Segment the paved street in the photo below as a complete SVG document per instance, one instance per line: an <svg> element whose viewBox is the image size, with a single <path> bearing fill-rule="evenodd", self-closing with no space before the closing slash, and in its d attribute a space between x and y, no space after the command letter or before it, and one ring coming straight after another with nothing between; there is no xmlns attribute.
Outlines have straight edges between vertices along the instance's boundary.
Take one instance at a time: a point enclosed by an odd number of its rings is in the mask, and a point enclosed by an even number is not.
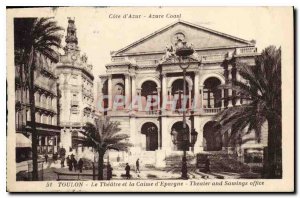
<svg viewBox="0 0 300 198"><path fill-rule="evenodd" d="M54 162L48 163L44 163L43 180L48 181L53 181L58 179L58 174L60 180L93 180L93 174L92 170L83 170L81 174L79 171L69 171L67 167L61 168L60 162L58 160L55 164ZM136 173L133 169L130 173L131 175L131 179L138 180L138 179L145 180L175 179L180 179L181 176L180 167L168 167L163 169L153 168L142 168L140 173ZM188 168L188 175L190 179L235 179L242 178L244 177L240 174L228 172L214 172L204 173L195 168ZM126 179L125 175L125 171L123 167L119 167L115 169L114 167L112 180L122 180ZM259 178L259 175L251 173L251 178ZM104 171L104 179L106 179L106 168ZM39 172L42 174L42 171Z"/></svg>
<svg viewBox="0 0 300 198"><path fill-rule="evenodd" d="M64 180L93 180L93 170L83 170L81 174L79 171L69 171L67 166L61 169L60 159L55 162L51 160L47 162L49 163L43 162L43 171L39 171L40 178L42 181L42 174L43 176L43 180L47 181ZM131 179L138 180L156 180L165 179L169 180L174 179L181 179L181 166L172 166L170 167L163 168L147 167L141 167L141 172L137 173L131 168ZM188 177L191 179L227 179L250 178L260 178L261 175L250 172L245 173L241 174L237 173L221 171L215 172L217 171L207 173L201 172L194 167L188 167ZM112 180L122 180L126 179L125 174L125 167L117 166L119 167L113 167L113 173ZM22 168L18 171L22 171L26 178L29 173L26 173L27 169L27 163L22 163ZM104 169L104 179L106 179L106 169Z"/></svg>

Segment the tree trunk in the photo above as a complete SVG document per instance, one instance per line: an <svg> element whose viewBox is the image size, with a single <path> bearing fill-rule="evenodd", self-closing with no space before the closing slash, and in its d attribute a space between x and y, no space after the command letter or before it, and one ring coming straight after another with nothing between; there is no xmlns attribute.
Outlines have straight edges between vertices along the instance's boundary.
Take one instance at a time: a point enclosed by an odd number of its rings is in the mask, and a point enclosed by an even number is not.
<svg viewBox="0 0 300 198"><path fill-rule="evenodd" d="M31 124L32 148L32 160L33 164L32 179L33 181L37 181L38 179L38 165L37 161L38 157L37 150L37 144L38 144L37 140L38 140L36 128L35 115L35 99L34 94L35 90L34 79L34 75L33 56L34 56L33 52L33 48L32 48L30 53L28 66L29 74L29 90L30 110Z"/></svg>
<svg viewBox="0 0 300 198"><path fill-rule="evenodd" d="M103 160L104 156L104 153L102 149L98 149L98 157L99 155L98 160L98 180L103 180L103 174L104 158Z"/></svg>
<svg viewBox="0 0 300 198"><path fill-rule="evenodd" d="M281 142L281 120L278 120L272 116L268 118L268 146L267 153L268 151L267 157L268 155L267 162L267 166L265 171L267 171L266 176L266 178L272 179L273 178L281 178L282 176L282 168L281 151L282 147Z"/></svg>
<svg viewBox="0 0 300 198"><path fill-rule="evenodd" d="M37 151L37 141L38 139L36 130L35 113L35 106L34 87L34 71L31 71L30 74L30 86L29 91L30 107L31 123L31 127L32 133L31 131L32 139L32 159L33 165L32 180L37 181L38 179L38 167L37 160L38 156Z"/></svg>

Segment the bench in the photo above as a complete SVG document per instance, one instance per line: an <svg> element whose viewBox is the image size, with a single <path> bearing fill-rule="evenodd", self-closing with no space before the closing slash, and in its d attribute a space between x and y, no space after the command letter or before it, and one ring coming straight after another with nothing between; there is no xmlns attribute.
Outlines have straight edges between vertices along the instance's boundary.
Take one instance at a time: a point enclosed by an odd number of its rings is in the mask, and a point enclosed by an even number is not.
<svg viewBox="0 0 300 198"><path fill-rule="evenodd" d="M54 171L55 174L56 172L57 177L57 181L66 180L86 180L82 177L86 176L87 177L91 177L93 180L93 174L79 173L65 173Z"/></svg>

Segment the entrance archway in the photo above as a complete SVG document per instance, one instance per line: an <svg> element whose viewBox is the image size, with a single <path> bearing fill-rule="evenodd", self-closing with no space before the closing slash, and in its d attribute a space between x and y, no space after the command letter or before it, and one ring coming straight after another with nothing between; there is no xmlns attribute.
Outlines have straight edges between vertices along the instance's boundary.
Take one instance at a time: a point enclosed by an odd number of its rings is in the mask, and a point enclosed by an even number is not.
<svg viewBox="0 0 300 198"><path fill-rule="evenodd" d="M143 124L141 129L141 133L145 135L146 141L146 151L154 151L158 149L158 130L157 126L153 123L152 122L148 122L144 124Z"/></svg>
<svg viewBox="0 0 300 198"><path fill-rule="evenodd" d="M185 141L184 140L184 133L183 122L181 121L174 123L172 127L172 133L177 135L174 135L176 136L171 138L176 140L173 142L174 146L174 150L181 151L183 151L186 146L185 144L184 146ZM188 140L187 140L189 143L190 139L190 130L188 125L186 123L186 127L185 130L187 131L188 135L187 134ZM175 134L174 132L175 130Z"/></svg>
<svg viewBox="0 0 300 198"><path fill-rule="evenodd" d="M222 150L222 137L219 131L220 127L221 127L217 122L213 121L210 121L205 124L203 129L204 143L204 150L207 151L217 151Z"/></svg>

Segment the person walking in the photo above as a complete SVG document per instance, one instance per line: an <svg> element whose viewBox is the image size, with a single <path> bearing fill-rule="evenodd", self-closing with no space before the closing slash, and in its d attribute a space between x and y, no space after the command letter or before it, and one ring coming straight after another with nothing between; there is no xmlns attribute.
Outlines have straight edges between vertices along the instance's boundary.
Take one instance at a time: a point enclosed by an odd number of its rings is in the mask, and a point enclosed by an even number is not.
<svg viewBox="0 0 300 198"><path fill-rule="evenodd" d="M62 168L66 167L64 166L65 158L63 155L61 158L61 168Z"/></svg>
<svg viewBox="0 0 300 198"><path fill-rule="evenodd" d="M128 163L126 163L125 172L126 170L126 179L130 179L130 167Z"/></svg>
<svg viewBox="0 0 300 198"><path fill-rule="evenodd" d="M44 155L45 159L46 164L48 161L48 157L47 153Z"/></svg>
<svg viewBox="0 0 300 198"><path fill-rule="evenodd" d="M73 165L75 173L78 168L77 165L77 161L74 157L73 161Z"/></svg>
<svg viewBox="0 0 300 198"><path fill-rule="evenodd" d="M107 168L107 180L110 180L112 177L112 172L113 168L111 166L109 162L108 161Z"/></svg>
<svg viewBox="0 0 300 198"><path fill-rule="evenodd" d="M136 162L136 173L140 173L140 166L139 157Z"/></svg>
<svg viewBox="0 0 300 198"><path fill-rule="evenodd" d="M81 157L78 162L78 168L80 173L82 173L83 165L83 161Z"/></svg>
<svg viewBox="0 0 300 198"><path fill-rule="evenodd" d="M72 171L73 167L72 169L72 162L69 156L67 158L67 166L69 167L69 171Z"/></svg>

